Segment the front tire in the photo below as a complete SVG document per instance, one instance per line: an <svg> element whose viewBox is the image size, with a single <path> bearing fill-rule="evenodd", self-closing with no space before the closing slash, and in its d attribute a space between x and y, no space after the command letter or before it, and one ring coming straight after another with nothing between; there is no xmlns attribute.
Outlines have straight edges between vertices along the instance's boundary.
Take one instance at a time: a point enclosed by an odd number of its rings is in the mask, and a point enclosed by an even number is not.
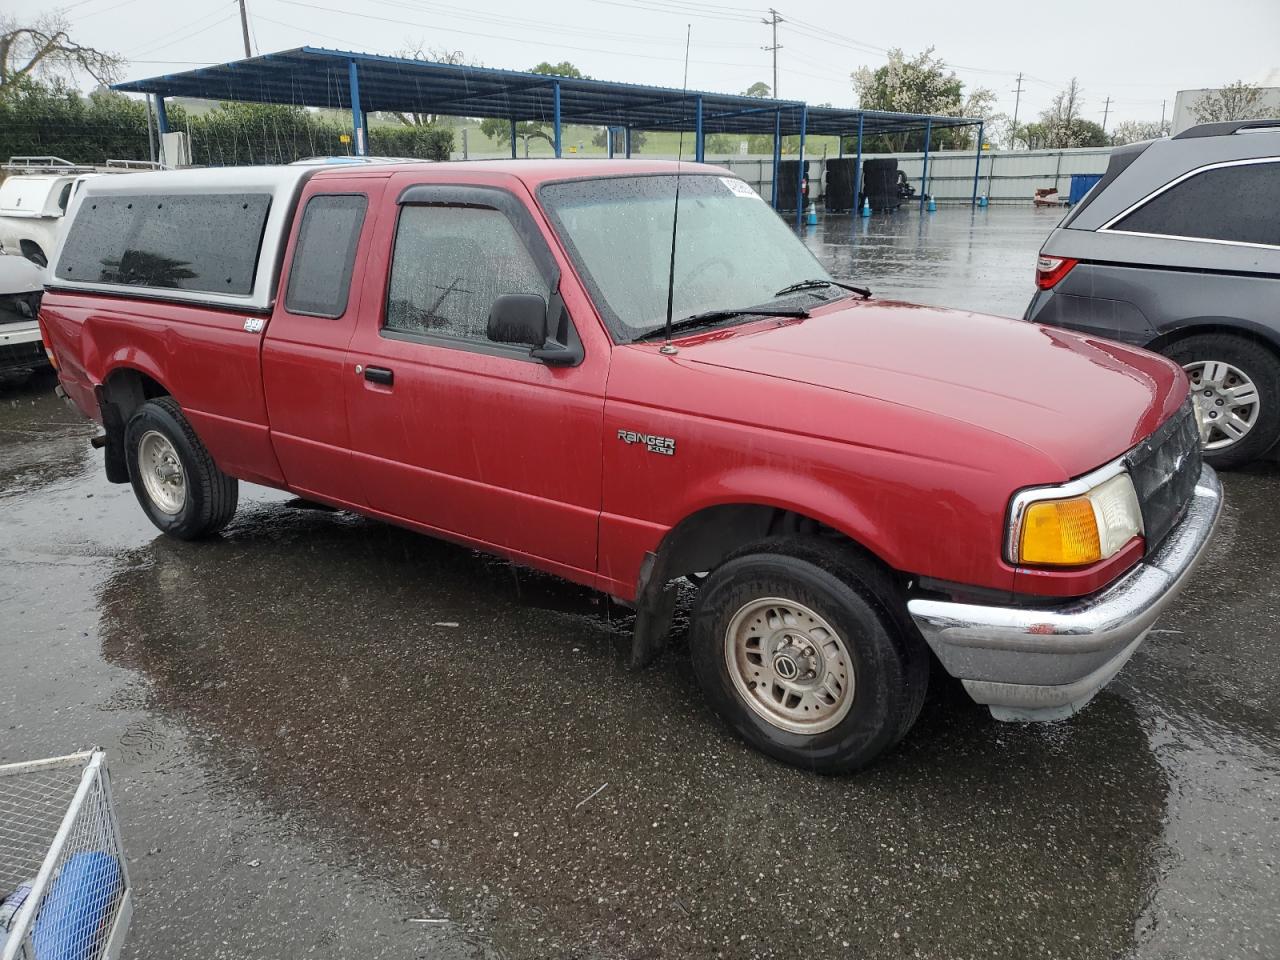
<svg viewBox="0 0 1280 960"><path fill-rule="evenodd" d="M1219 469L1241 466L1266 454L1280 438L1280 360L1272 351L1257 343L1234 335L1213 333L1192 336L1171 345L1163 352L1187 371L1201 432L1204 460Z"/></svg>
<svg viewBox="0 0 1280 960"><path fill-rule="evenodd" d="M220 470L174 400L168 396L145 402L128 421L125 431L126 460L131 484L141 506L154 525L164 533L179 539L189 540L208 535L222 528L233 516L238 504L238 481Z"/></svg>
<svg viewBox="0 0 1280 960"><path fill-rule="evenodd" d="M890 578L873 562L840 547L819 541L775 539L761 542L712 571L699 594L691 627L691 648L694 670L711 706L748 744L785 763L833 775L859 769L899 742L918 717L927 687L929 666L927 647L910 623Z"/></svg>

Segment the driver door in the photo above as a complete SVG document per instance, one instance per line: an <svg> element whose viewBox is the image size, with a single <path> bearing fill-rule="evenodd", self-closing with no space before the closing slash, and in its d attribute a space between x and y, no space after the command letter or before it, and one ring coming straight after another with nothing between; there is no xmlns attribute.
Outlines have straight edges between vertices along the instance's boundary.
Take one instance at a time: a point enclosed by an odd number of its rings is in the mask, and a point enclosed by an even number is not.
<svg viewBox="0 0 1280 960"><path fill-rule="evenodd" d="M366 501L374 510L449 537L463 539L582 580L594 575L601 494L603 399L609 352L587 337L582 360L574 366L550 366L531 357L529 347L490 342L485 331L490 307L497 296L513 293L538 294L559 310L577 338L560 292L561 268L545 238L545 228L512 187L392 184L387 195L401 197L394 214L381 217L375 249L392 251L384 270L373 268L366 272L365 310L349 347L346 391L352 448Z"/></svg>

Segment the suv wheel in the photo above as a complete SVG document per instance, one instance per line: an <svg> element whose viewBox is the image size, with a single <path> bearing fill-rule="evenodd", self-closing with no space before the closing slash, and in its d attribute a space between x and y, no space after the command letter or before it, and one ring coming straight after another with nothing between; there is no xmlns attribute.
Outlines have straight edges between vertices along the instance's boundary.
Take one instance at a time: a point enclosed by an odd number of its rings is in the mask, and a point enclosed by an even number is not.
<svg viewBox="0 0 1280 960"><path fill-rule="evenodd" d="M748 743L781 761L825 773L841 773L865 766L904 737L919 714L927 687L929 656L889 578L869 561L824 542L777 539L764 541L725 562L708 576L695 605L690 646L695 672L712 708Z"/></svg>
<svg viewBox="0 0 1280 960"><path fill-rule="evenodd" d="M180 539L194 539L221 529L232 518L238 503L238 481L220 471L176 402L171 397L162 397L143 404L127 423L125 431L125 449L130 480L138 501L155 526L163 532Z"/></svg>
<svg viewBox="0 0 1280 960"><path fill-rule="evenodd" d="M1280 438L1280 359L1268 349L1252 341L1228 334L1200 334L1172 344L1164 353L1182 365L1190 381L1190 391L1196 410L1206 462L1218 468L1228 468L1242 465L1263 456Z"/></svg>

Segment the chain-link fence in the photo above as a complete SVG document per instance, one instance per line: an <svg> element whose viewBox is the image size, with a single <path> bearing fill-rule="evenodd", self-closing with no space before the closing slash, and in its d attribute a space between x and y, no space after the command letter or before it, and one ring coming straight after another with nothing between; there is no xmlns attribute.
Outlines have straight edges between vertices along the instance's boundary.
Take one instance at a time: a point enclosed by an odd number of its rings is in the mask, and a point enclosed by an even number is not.
<svg viewBox="0 0 1280 960"><path fill-rule="evenodd" d="M118 956L131 915L131 897L127 871L113 808L103 752L94 751L53 759L0 766L0 960L96 960Z"/></svg>

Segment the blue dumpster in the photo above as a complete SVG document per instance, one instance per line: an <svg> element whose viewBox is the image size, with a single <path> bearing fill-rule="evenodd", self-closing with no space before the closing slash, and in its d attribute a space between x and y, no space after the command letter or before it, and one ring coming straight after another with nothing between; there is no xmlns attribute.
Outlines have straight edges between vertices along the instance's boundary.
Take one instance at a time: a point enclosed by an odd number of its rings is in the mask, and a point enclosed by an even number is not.
<svg viewBox="0 0 1280 960"><path fill-rule="evenodd" d="M1075 206L1101 178L1102 174L1072 174L1071 178L1068 205Z"/></svg>

